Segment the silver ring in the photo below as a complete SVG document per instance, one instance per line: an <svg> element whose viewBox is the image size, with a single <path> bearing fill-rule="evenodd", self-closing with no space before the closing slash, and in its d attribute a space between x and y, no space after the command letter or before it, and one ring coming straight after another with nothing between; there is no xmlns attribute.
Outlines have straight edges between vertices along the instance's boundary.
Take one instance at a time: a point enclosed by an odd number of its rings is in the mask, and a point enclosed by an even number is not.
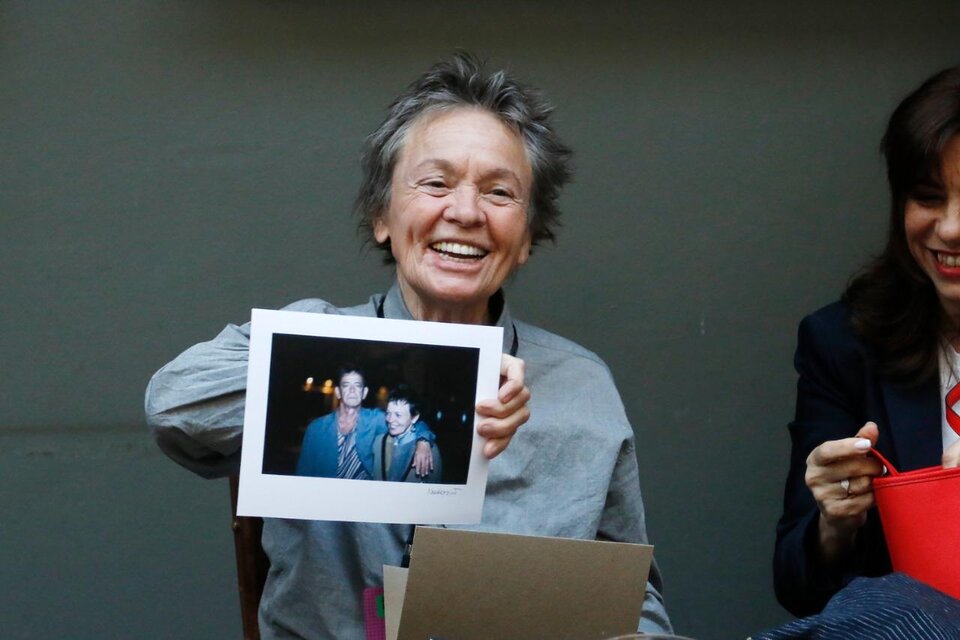
<svg viewBox="0 0 960 640"><path fill-rule="evenodd" d="M847 497L851 496L850 489L850 479L846 478L839 482L840 486L844 491Z"/></svg>

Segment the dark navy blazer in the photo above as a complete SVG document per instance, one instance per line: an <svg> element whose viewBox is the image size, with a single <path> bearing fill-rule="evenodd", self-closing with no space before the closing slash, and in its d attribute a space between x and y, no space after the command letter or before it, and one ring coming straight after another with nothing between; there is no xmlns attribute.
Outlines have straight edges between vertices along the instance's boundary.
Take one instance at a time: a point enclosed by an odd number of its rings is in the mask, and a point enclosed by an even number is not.
<svg viewBox="0 0 960 640"><path fill-rule="evenodd" d="M777 598L784 607L799 617L819 612L831 596L857 576L878 576L892 571L876 508L870 511L867 522L858 534L854 552L841 566L828 569L819 564L812 552L817 537L818 507L804 480L807 456L822 442L854 436L867 420L876 422L879 429L877 448L899 470L909 470L941 464L942 444L939 380L935 378L920 385L902 385L881 376L874 370L869 350L853 332L845 304L834 303L806 317L800 324L794 364L799 375L795 418L789 425L792 442L791 462L784 493L784 510L778 524L774 562L774 580Z"/></svg>

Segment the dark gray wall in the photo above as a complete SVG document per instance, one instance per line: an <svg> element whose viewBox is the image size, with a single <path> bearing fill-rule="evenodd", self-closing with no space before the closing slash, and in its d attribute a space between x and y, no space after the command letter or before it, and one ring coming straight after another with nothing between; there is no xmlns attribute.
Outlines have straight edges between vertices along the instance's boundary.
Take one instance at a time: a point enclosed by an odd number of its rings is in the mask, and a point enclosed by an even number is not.
<svg viewBox="0 0 960 640"><path fill-rule="evenodd" d="M196 479L155 452L142 425L142 391L150 374L184 347L213 335L228 321L244 321L252 306L275 307L308 295L352 304L387 286L391 274L359 248L349 210L358 175L357 150L392 96L431 62L459 46L477 50L541 86L558 106L559 129L577 153L577 180L564 194L565 224L558 246L541 249L509 288L516 314L582 343L610 363L636 430L650 532L667 582L666 598L678 631L699 638L736 638L788 619L771 596L770 554L788 445L784 426L792 414L794 330L801 315L837 297L848 275L882 242L886 205L878 144L885 118L903 94L936 69L960 62L956 35L960 6L953 0L906 6L901 2L793 3L571 3L335 3L249 0L97 2L0 2L0 362L3 391L0 406L0 624L4 637L230 638L240 636L225 482Z"/></svg>

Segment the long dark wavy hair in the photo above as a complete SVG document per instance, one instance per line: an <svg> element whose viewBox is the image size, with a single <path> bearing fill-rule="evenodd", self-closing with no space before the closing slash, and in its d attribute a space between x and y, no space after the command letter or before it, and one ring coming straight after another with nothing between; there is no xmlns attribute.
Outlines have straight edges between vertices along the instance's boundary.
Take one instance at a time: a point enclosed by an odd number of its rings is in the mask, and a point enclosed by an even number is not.
<svg viewBox="0 0 960 640"><path fill-rule="evenodd" d="M941 336L945 328L943 311L933 284L911 255L905 234L905 211L907 202L921 186L941 184L941 158L944 147L960 130L960 65L941 71L929 79L903 100L892 114L880 146L886 161L891 203L887 244L882 253L850 280L843 298L851 311L853 329L871 346L877 360L876 365L883 374L906 383L918 384L937 374Z"/></svg>

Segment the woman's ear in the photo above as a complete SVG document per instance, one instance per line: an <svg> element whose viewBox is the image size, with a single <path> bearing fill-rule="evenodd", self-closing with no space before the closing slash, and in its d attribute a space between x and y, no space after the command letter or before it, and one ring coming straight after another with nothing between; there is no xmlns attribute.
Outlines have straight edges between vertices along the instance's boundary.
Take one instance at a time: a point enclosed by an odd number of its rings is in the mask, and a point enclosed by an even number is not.
<svg viewBox="0 0 960 640"><path fill-rule="evenodd" d="M524 241L518 257L517 266L525 264L529 258L532 246L532 234L528 228L525 233Z"/></svg>
<svg viewBox="0 0 960 640"><path fill-rule="evenodd" d="M382 244L389 240L389 229L384 219L383 215L379 215L374 221L373 226L373 234L375 239L378 244Z"/></svg>

